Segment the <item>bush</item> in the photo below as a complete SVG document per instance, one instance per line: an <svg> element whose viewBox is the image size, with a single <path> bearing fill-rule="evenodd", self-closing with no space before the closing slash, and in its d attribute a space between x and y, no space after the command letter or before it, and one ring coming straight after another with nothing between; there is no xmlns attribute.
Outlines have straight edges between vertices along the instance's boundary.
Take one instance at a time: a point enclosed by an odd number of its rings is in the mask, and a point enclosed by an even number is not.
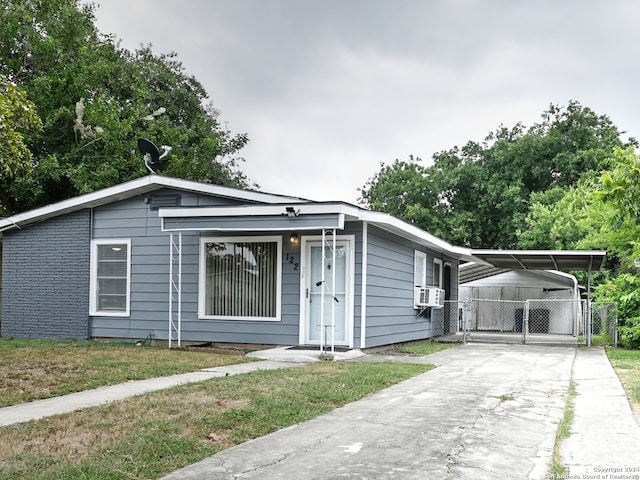
<svg viewBox="0 0 640 480"><path fill-rule="evenodd" d="M616 278L594 288L594 295L598 301L607 302L616 302L618 315L618 329L622 346L628 348L640 348L640 277L629 274L622 274Z"/></svg>

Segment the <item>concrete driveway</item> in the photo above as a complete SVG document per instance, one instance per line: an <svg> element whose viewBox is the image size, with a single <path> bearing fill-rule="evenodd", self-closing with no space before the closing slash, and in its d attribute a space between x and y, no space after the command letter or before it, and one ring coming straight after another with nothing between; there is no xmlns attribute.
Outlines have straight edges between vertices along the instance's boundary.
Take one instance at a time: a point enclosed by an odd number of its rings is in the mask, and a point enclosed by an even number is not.
<svg viewBox="0 0 640 480"><path fill-rule="evenodd" d="M572 347L467 344L416 360L436 364L438 368L310 421L254 440L222 452L167 476L164 480L215 479L377 479L543 479L551 461L557 425L562 417L576 349ZM363 361L376 360L376 356L367 355ZM402 360L391 356L385 360Z"/></svg>

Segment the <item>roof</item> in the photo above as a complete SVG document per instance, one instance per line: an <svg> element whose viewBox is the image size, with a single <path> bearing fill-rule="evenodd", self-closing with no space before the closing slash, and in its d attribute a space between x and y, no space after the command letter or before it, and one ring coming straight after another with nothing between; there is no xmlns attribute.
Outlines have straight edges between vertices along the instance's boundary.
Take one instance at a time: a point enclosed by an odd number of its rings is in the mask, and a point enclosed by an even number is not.
<svg viewBox="0 0 640 480"><path fill-rule="evenodd" d="M459 284L463 284L501 274L510 271L509 269L500 269L488 264L470 262L460 265L459 271Z"/></svg>
<svg viewBox="0 0 640 480"><path fill-rule="evenodd" d="M160 209L159 213L162 218L196 217L240 215L253 217L261 215L265 216L283 213L286 207L294 205L299 215L314 215L331 214L343 219L367 222L380 228L457 259L482 263L482 260L471 255L468 248L456 247L413 225L385 213L371 211L342 202L315 202L297 197L271 194L207 184L157 175L150 175L137 179L12 216L0 220L0 238L3 231L14 229L87 208L92 208L165 188L171 188L213 195L245 201L244 205L220 207Z"/></svg>
<svg viewBox="0 0 640 480"><path fill-rule="evenodd" d="M220 186L156 175L150 175L127 182L5 218L0 219L0 238L3 231L19 228L51 218L87 208L92 208L164 188L171 188L246 201L249 205L227 207L160 209L159 215L164 219L185 216L200 217L230 215L273 215L273 211L281 212L283 207L293 204L300 215L332 214L348 220L357 220L370 223L384 230L463 261L492 265L498 268L509 269L566 270L600 269L607 252L593 251L555 251L477 250L454 246L439 238L411 224L385 213L372 211L341 202L313 202L307 199Z"/></svg>
<svg viewBox="0 0 640 480"><path fill-rule="evenodd" d="M578 271L584 270L591 271L600 269L606 258L606 251L557 250L486 250L472 249L470 253L497 268L506 269Z"/></svg>
<svg viewBox="0 0 640 480"><path fill-rule="evenodd" d="M499 278L502 285L506 282L514 282L526 275L527 282L542 281L551 284L565 284L574 287L578 280L574 276L567 273L554 270L517 270L501 269L491 266L472 263L466 263L460 266L459 273L459 282L460 286L474 286L486 283L489 284L495 283ZM520 277L513 277L514 273Z"/></svg>
<svg viewBox="0 0 640 480"><path fill-rule="evenodd" d="M243 200L254 203L278 203L282 202L295 203L309 201L304 199L233 188L185 180L157 175L150 175L127 182L59 202L46 206L0 219L0 232L20 227L79 210L104 205L112 202L129 198L167 187L181 190L201 193Z"/></svg>
<svg viewBox="0 0 640 480"><path fill-rule="evenodd" d="M385 213L371 211L343 202L302 202L295 205L295 218L302 220L314 216L318 217L324 215L337 215L342 223L346 221L362 221L376 226L384 230L436 251L461 260L482 263L482 260L473 256L468 248L454 246L443 240L411 224ZM167 219L219 217L237 217L249 218L281 216L285 214L287 203L266 205L248 205L213 207L176 208L160 208L159 215L165 224ZM323 228L335 228L328 225ZM317 224L312 228L319 228ZM174 230L180 230L179 226Z"/></svg>

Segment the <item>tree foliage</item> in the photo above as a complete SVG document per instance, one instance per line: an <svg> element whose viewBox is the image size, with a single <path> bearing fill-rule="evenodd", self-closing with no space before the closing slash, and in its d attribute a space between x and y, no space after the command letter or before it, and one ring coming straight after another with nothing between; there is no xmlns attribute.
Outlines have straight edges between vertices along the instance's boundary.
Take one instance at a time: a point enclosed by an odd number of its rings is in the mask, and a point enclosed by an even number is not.
<svg viewBox="0 0 640 480"><path fill-rule="evenodd" d="M573 187L565 189L555 189L534 197L526 220L527 230L521 233L522 246L540 245L544 248L575 248L607 250L607 271L597 276L601 282L594 290L594 295L599 301L616 302L618 307L619 328L623 345L636 348L640 346L640 246L640 159L632 147L615 149L605 161L607 168L597 176L590 172Z"/></svg>
<svg viewBox="0 0 640 480"><path fill-rule="evenodd" d="M614 147L625 146L620 133L608 117L600 115L572 100L566 107L551 106L542 115L542 121L528 128L518 123L512 128L501 127L488 135L482 143L470 141L461 148L457 147L435 154L431 166L418 166L414 160L404 161L397 160L390 166L383 165L380 171L371 178L361 190L361 202L370 208L383 210L398 216L453 243L478 248L515 248L518 244L518 233L526 230L526 219L532 195L538 195L557 187L561 189L575 185L585 172L601 170Z"/></svg>
<svg viewBox="0 0 640 480"><path fill-rule="evenodd" d="M549 249L553 250L574 249L595 230L600 231L606 223L608 218L612 213L612 208L607 205L600 205L597 195L599 184L594 172L588 172L575 185L567 187L556 186L543 192L535 192L531 195L529 208L524 221L524 228L518 232L518 248L525 249Z"/></svg>
<svg viewBox="0 0 640 480"><path fill-rule="evenodd" d="M616 303L618 322L618 329L622 346L629 348L640 348L640 276L627 273L623 273L611 280L595 287L594 292L597 299L602 302L612 302Z"/></svg>
<svg viewBox="0 0 640 480"><path fill-rule="evenodd" d="M0 7L0 72L26 92L30 101L37 106L43 125L42 131L29 136L28 147L32 154L32 173L28 175L15 171L0 173L0 210L11 213L35 207L139 177L147 173L137 148L137 138L144 137L173 148L168 162L158 168L158 173L212 183L238 187L250 187L250 182L240 170L237 152L249 141L245 134L234 135L220 124L218 113L208 101L206 91L196 78L187 74L175 54L155 55L148 46L132 52L121 48L114 37L102 35L94 25L94 5L74 0L6 0Z"/></svg>
<svg viewBox="0 0 640 480"><path fill-rule="evenodd" d="M26 144L27 142L26 135L39 132L42 128L42 123L36 111L35 105L27 99L26 93L18 88L14 83L8 81L6 77L0 75L0 175L14 175L31 172L32 155Z"/></svg>

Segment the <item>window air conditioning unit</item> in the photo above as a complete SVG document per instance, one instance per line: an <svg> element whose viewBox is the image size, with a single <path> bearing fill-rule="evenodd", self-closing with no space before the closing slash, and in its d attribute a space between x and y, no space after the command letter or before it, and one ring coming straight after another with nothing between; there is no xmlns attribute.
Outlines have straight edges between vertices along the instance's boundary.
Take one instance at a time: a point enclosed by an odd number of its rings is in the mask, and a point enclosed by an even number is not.
<svg viewBox="0 0 640 480"><path fill-rule="evenodd" d="M436 287L418 286L414 290L414 308L422 308L426 307L443 308L444 305L445 291Z"/></svg>

